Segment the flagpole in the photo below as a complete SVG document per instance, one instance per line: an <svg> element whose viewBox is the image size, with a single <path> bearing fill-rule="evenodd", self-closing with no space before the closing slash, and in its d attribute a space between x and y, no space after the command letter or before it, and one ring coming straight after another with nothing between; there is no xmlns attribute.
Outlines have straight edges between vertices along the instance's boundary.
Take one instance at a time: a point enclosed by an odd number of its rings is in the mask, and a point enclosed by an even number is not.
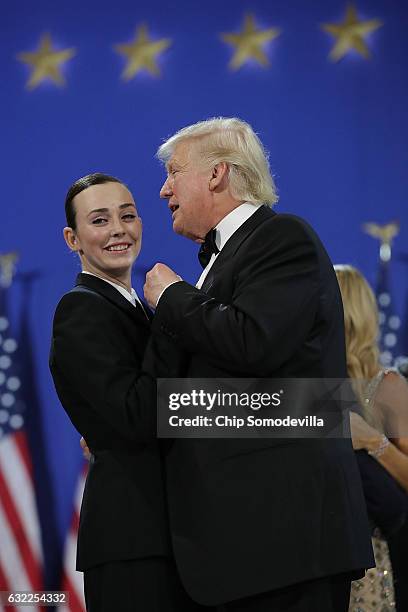
<svg viewBox="0 0 408 612"><path fill-rule="evenodd" d="M9 287L12 283L16 268L19 257L17 252L11 252L6 254L0 255L0 287L5 289Z"/></svg>
<svg viewBox="0 0 408 612"><path fill-rule="evenodd" d="M363 224L363 230L373 238L379 240L380 245L379 252L379 261L377 283L375 292L379 314L379 332L378 343L380 351L380 360L384 367L388 367L393 366L400 355L399 336L399 330L401 326L401 321L395 310L395 305L393 301L390 278L390 264L392 253L392 247L393 239L398 235L400 227L398 221L393 221L386 224L382 225L371 222Z"/></svg>
<svg viewBox="0 0 408 612"><path fill-rule="evenodd" d="M380 241L380 247L379 252L380 260L385 263L390 261L392 254L392 247L393 239L399 234L400 226L398 221L393 221L383 225L370 222L363 224L363 231L372 237Z"/></svg>

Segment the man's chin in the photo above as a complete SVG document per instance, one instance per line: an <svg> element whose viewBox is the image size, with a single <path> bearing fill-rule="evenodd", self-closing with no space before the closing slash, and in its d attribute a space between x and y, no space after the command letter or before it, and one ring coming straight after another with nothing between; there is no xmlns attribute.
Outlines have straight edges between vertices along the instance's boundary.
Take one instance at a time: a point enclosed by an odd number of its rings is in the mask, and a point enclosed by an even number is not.
<svg viewBox="0 0 408 612"><path fill-rule="evenodd" d="M180 225L178 225L176 219L173 223L173 224L172 228L174 232L175 233L195 242L199 243L203 243L203 239L189 232L184 226Z"/></svg>
<svg viewBox="0 0 408 612"><path fill-rule="evenodd" d="M186 236L186 235L184 232L184 227L180 224L178 223L176 219L175 219L172 226L173 232L179 235Z"/></svg>

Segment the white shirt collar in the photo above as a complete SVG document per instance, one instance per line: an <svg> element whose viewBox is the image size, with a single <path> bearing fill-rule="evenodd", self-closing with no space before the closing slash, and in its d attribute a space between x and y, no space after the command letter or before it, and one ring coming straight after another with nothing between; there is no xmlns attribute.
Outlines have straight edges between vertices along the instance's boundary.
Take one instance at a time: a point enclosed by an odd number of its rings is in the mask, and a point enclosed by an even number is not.
<svg viewBox="0 0 408 612"><path fill-rule="evenodd" d="M248 219L259 209L260 205L255 205L249 202L244 202L229 213L220 221L216 227L216 231L215 242L220 252L229 239L247 219ZM209 271L220 253L213 253L209 262L202 272L196 284L197 288L200 290Z"/></svg>
<svg viewBox="0 0 408 612"><path fill-rule="evenodd" d="M122 286L118 284L104 278L86 270L82 270L82 273L92 275L104 281L112 286L120 292L122 296L135 306L136 306L136 299L140 304L140 300L137 294L132 287L130 292Z"/></svg>
<svg viewBox="0 0 408 612"><path fill-rule="evenodd" d="M215 242L220 251L222 250L226 243L239 227L258 210L259 206L249 202L245 202L234 209L221 220L216 227L216 233Z"/></svg>

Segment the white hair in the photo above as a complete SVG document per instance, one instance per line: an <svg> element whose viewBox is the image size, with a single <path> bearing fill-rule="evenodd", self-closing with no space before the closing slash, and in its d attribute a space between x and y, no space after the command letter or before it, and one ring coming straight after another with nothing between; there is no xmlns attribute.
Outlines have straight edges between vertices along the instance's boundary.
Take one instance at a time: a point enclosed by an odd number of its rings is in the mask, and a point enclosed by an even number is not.
<svg viewBox="0 0 408 612"><path fill-rule="evenodd" d="M203 163L211 167L222 162L228 163L229 171L229 182L232 196L237 199L250 202L256 205L265 204L271 206L278 201L276 189L270 170L267 153L260 140L249 124L237 118L226 118L220 117L199 122L181 129L162 144L157 151L157 157L166 164L170 159L177 145L188 140L195 141Z"/></svg>

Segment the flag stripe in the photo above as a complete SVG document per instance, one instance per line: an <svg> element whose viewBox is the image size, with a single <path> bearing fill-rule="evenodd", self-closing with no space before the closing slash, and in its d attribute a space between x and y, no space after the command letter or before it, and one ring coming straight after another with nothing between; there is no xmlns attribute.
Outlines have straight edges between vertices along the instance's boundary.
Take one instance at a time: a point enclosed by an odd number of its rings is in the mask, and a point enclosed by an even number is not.
<svg viewBox="0 0 408 612"><path fill-rule="evenodd" d="M27 575L25 566L22 563L21 557L15 543L14 534L11 533L8 527L8 520L4 513L2 505L0 503L0 539L1 543L0 550L0 565L8 583L10 589L17 590L29 590L33 587Z"/></svg>
<svg viewBox="0 0 408 612"><path fill-rule="evenodd" d="M72 530L72 528L68 536L66 544L66 551L65 558L67 562L65 568L66 579L74 586L76 592L82 594L83 590L83 574L75 569L76 567L77 534L78 534L77 530Z"/></svg>
<svg viewBox="0 0 408 612"><path fill-rule="evenodd" d="M0 564L0 590L3 591L10 591L10 589L5 575ZM15 612L16 608L11 606L7 606L7 605L3 606L0 602L0 612Z"/></svg>
<svg viewBox="0 0 408 612"><path fill-rule="evenodd" d="M0 590L4 591L8 591L9 589L9 587L8 582L4 573L2 569L2 567L0 564Z"/></svg>
<svg viewBox="0 0 408 612"><path fill-rule="evenodd" d="M33 482L33 469L26 437L23 431L20 430L13 435L14 439L20 453L21 458L23 461L28 475Z"/></svg>
<svg viewBox="0 0 408 612"><path fill-rule="evenodd" d="M8 489L0 469L0 497L2 501L2 508L9 527L14 537L14 548L18 548L21 561L25 568L26 573L33 588L40 588L41 584L41 573L36 559L30 546L19 514L14 504L14 500Z"/></svg>
<svg viewBox="0 0 408 612"><path fill-rule="evenodd" d="M86 464L79 476L78 483L74 497L74 503L73 514L71 524L66 541L64 557L64 573L62 589L68 591L70 596L70 602L68 606L60 606L57 612L85 612L85 604L83 590L83 578L82 573L76 571L76 560L77 540L79 524L79 516L87 470Z"/></svg>
<svg viewBox="0 0 408 612"><path fill-rule="evenodd" d="M69 578L66 576L63 586L63 590L69 592L69 604L67 609L71 612L84 612L84 604L82 584L80 591L77 591L77 586L70 582Z"/></svg>
<svg viewBox="0 0 408 612"><path fill-rule="evenodd" d="M24 436L19 435L20 441L16 443L16 435L12 435L2 439L0 447L0 470L6 486L12 499L21 523L21 529L28 541L36 563L40 563L42 559L41 546L41 539L37 517L35 498L32 481L29 473L26 469L26 460L22 461L22 456L19 450L25 446L20 439Z"/></svg>

